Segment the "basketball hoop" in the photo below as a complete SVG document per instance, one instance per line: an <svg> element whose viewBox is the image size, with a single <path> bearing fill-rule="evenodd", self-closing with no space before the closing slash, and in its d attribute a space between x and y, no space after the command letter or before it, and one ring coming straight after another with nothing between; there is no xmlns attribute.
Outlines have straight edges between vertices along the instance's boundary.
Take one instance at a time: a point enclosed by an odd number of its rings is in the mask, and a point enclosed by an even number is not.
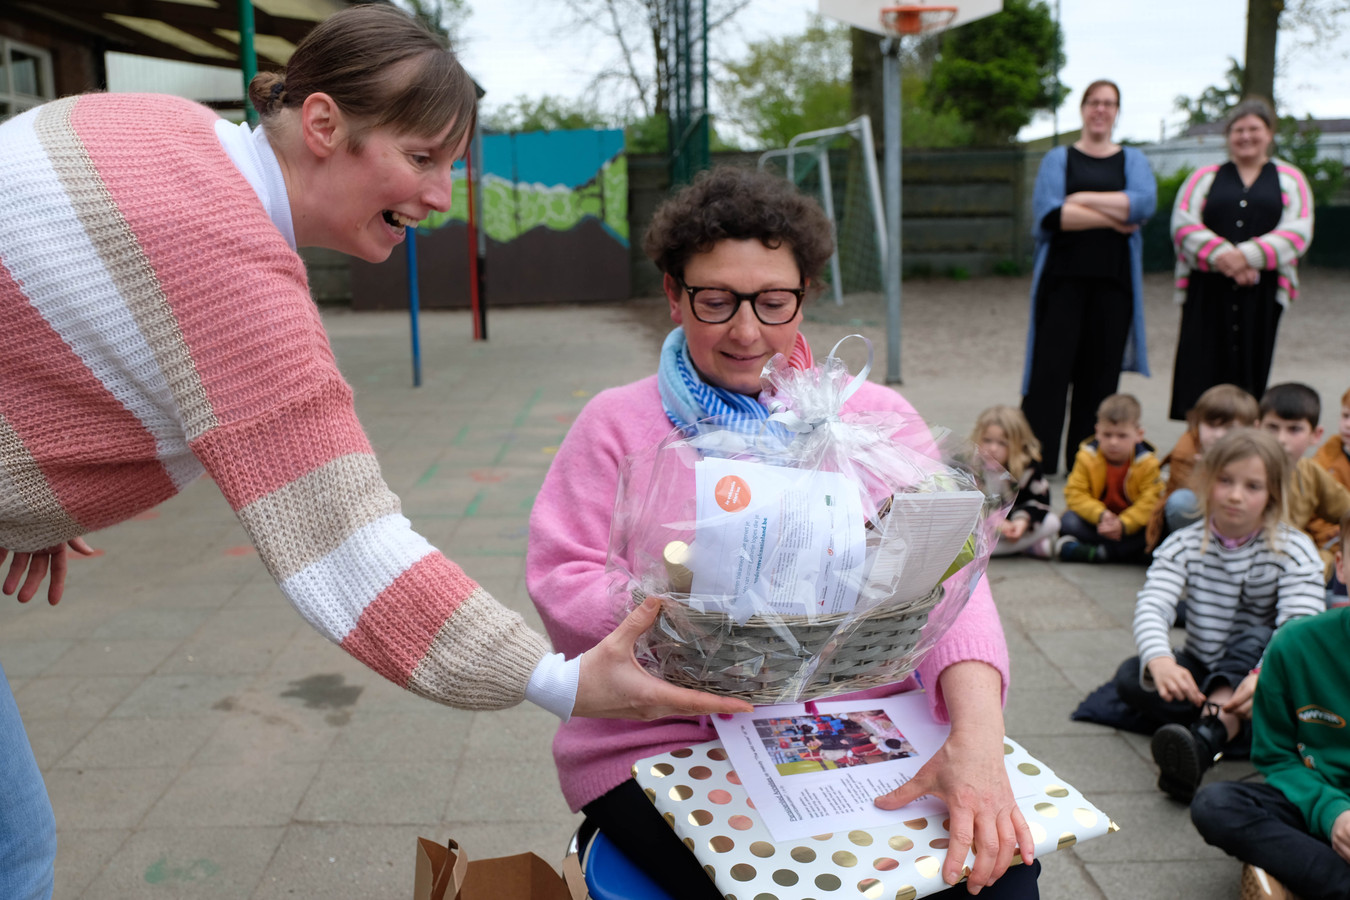
<svg viewBox="0 0 1350 900"><path fill-rule="evenodd" d="M886 33L892 38L929 32L943 28L950 24L958 12L958 6L932 5L901 5L881 8L881 24Z"/></svg>

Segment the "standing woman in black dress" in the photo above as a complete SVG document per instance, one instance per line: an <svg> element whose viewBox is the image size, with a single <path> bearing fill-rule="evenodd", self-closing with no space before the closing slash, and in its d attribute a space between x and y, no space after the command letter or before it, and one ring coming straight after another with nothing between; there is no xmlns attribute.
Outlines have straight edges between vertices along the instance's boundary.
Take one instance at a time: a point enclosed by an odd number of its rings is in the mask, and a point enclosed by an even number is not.
<svg viewBox="0 0 1350 900"><path fill-rule="evenodd" d="M1033 194L1035 257L1021 407L1041 447L1045 474L1057 472L1068 395L1072 386L1064 459L1069 469L1080 442L1093 434L1097 407L1105 397L1117 391L1121 370L1149 374L1145 342L1142 288L1142 237L1137 230L1156 207L1156 179L1142 152L1112 142L1112 133L1119 110L1120 93L1113 81L1101 80L1091 83L1082 96L1082 136L1070 147L1055 147L1042 159Z"/></svg>
<svg viewBox="0 0 1350 900"><path fill-rule="evenodd" d="M1174 206L1170 228L1177 251L1176 298L1182 305L1181 325L1174 371L1170 418L1183 420L1201 393L1219 383L1233 383L1259 398L1265 392L1282 311L1298 296L1297 262L1312 241L1313 203L1307 180L1298 167L1270 156L1275 115L1264 100L1245 100L1232 110L1226 128L1229 162L1199 168L1183 185Z"/></svg>

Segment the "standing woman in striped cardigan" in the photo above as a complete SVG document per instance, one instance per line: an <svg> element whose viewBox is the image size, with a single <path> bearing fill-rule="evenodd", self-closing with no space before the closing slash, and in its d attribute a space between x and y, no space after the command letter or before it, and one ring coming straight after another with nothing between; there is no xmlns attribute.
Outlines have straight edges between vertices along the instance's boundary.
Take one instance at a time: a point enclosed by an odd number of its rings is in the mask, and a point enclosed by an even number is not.
<svg viewBox="0 0 1350 900"><path fill-rule="evenodd" d="M1175 298L1183 309L1174 372L1170 417L1182 421L1201 394L1216 384L1233 383L1259 399L1266 389L1281 313L1298 295L1297 263L1310 244L1313 231L1313 201L1305 175L1294 165L1270 156L1275 120L1270 106L1258 98L1241 102L1230 114L1226 127L1229 162L1199 168L1184 184L1174 204L1171 227L1177 254Z"/></svg>
<svg viewBox="0 0 1350 900"><path fill-rule="evenodd" d="M66 549L88 552L81 535L121 522L169 498L203 473L213 477L289 602L314 628L366 665L408 690L448 706L500 709L528 699L560 715L645 718L749 709L747 704L676 688L642 672L631 655L634 639L655 619L655 604L639 609L583 658L550 653L546 641L416 533L383 479L310 295L297 246L323 246L378 263L388 257L412 224L451 205L452 165L464 152L475 114L475 88L453 53L394 6L353 7L324 21L295 49L284 78L271 72L254 78L249 95L263 116L260 128L231 125L203 106L165 95L93 94L56 100L0 124L0 564L14 552L2 590L26 603L48 577L48 602L61 599ZM0 669L0 898L18 900L51 896L56 837L52 809L8 683Z"/></svg>

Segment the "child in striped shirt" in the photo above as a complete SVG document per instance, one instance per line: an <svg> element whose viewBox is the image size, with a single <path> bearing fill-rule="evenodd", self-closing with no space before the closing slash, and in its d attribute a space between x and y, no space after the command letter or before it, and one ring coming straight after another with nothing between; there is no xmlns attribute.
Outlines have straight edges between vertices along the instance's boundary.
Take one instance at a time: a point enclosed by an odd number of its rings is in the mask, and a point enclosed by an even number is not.
<svg viewBox="0 0 1350 900"><path fill-rule="evenodd" d="M1239 751L1250 741L1250 708L1262 654L1275 628L1290 619L1324 611L1322 567L1315 547L1307 536L1280 521L1290 463L1274 437L1252 429L1237 429L1215 443L1204 455L1196 484L1204 506L1203 520L1171 534L1156 551L1136 603L1133 630L1139 655L1122 663L1115 678L1116 689L1123 702L1157 725L1151 748L1160 770L1159 787L1175 799L1188 803L1210 764L1230 746ZM1188 609L1185 646L1171 649L1168 634L1179 602L1185 599Z"/></svg>

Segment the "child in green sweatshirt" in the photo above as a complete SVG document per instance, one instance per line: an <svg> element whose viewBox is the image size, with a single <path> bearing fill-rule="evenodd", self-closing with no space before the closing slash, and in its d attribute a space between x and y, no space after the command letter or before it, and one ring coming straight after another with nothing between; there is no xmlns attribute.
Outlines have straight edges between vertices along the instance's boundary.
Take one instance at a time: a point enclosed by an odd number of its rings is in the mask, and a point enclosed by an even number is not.
<svg viewBox="0 0 1350 900"><path fill-rule="evenodd" d="M1261 664L1253 705L1252 761L1265 777L1267 783L1221 782L1202 787L1191 803L1192 820L1205 840L1243 861L1243 896L1282 898L1292 893L1303 900L1350 897L1350 726L1350 607L1339 607L1328 612L1288 622L1274 634ZM1342 541L1334 563L1342 582L1350 572L1350 553L1346 552L1346 538L1350 536L1349 512L1340 521Z"/></svg>

